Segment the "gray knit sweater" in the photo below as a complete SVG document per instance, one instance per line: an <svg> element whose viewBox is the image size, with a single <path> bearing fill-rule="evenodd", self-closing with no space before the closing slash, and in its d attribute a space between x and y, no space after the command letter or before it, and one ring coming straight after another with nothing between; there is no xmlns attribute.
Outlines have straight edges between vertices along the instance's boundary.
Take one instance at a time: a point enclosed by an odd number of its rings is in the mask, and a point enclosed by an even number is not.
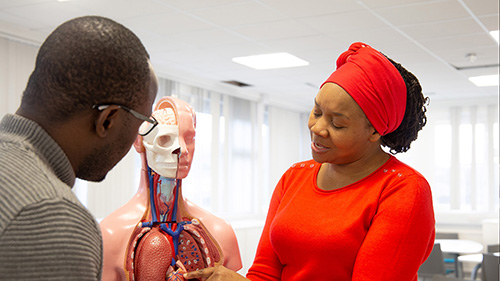
<svg viewBox="0 0 500 281"><path fill-rule="evenodd" d="M0 280L100 280L102 268L102 240L98 224L86 208L82 205L71 191L75 181L75 174L66 155L58 145L38 124L20 116L8 114L3 117L0 124Z"/></svg>

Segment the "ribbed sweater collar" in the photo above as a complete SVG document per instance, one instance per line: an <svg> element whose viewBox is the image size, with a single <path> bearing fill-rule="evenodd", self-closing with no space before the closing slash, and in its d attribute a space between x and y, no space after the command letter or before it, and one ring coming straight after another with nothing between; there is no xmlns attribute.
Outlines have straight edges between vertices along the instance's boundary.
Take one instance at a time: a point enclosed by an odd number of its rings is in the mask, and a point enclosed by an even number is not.
<svg viewBox="0 0 500 281"><path fill-rule="evenodd" d="M75 175L70 162L63 150L47 132L39 125L37 123L18 115L8 114L2 118L0 125L0 131L7 133L31 144L35 151L43 161L45 161L59 179L71 187L75 184Z"/></svg>

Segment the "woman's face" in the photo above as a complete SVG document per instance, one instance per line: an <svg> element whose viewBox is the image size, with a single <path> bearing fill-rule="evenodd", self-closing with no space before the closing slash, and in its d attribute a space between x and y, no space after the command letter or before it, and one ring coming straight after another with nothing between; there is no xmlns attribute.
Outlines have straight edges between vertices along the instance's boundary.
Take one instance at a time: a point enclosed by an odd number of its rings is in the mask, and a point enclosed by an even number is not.
<svg viewBox="0 0 500 281"><path fill-rule="evenodd" d="M320 163L325 162L340 165L352 163L361 159L370 151L375 148L381 146L378 142L378 135L370 124L362 110L347 92L335 83L326 83L320 90L315 98L315 104L309 118L308 124L311 134L311 141L312 155L314 160Z"/></svg>

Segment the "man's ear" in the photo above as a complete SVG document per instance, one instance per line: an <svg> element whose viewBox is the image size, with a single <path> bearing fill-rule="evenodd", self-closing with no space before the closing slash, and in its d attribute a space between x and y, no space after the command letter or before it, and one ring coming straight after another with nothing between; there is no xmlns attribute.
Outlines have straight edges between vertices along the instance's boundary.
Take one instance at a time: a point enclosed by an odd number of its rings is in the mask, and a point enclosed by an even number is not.
<svg viewBox="0 0 500 281"><path fill-rule="evenodd" d="M94 123L95 125L95 130L96 134L100 137L106 137L109 131L116 125L117 119L117 115L118 109L111 106L110 106L101 111L99 111Z"/></svg>

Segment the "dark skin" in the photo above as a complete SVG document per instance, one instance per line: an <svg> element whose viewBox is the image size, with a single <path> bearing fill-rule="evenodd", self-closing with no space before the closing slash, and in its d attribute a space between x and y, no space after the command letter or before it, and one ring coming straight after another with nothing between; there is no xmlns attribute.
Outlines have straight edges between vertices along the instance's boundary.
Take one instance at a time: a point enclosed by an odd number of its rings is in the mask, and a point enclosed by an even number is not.
<svg viewBox="0 0 500 281"><path fill-rule="evenodd" d="M211 267L203 269L196 271L194 271L184 274L184 278L188 280L197 278L201 278L202 280L211 281L222 281L227 280L235 281L242 280L240 281L246 280L250 280L223 266L217 266L215 267Z"/></svg>
<svg viewBox="0 0 500 281"><path fill-rule="evenodd" d="M317 180L318 187L325 190L332 190L346 186L364 178L380 167L389 159L389 155L381 148L381 137L369 123L361 109L347 92L338 85L331 83L326 83L320 90L315 99L315 106L311 112L308 124L311 134L313 159L322 164Z"/></svg>
<svg viewBox="0 0 500 281"><path fill-rule="evenodd" d="M90 108L86 111L63 122L55 125L48 115L41 114L39 110L22 105L15 113L39 124L58 144L62 148L69 160L77 177L92 181L102 181L106 175L126 154L135 140L140 125L142 121L133 117L127 112L115 106L111 106L101 111ZM157 92L158 84L155 74L150 63L150 81L148 93L137 93L144 96L144 102L136 106L135 110L147 116L151 115L152 107Z"/></svg>
<svg viewBox="0 0 500 281"><path fill-rule="evenodd" d="M380 136L369 123L361 109L347 92L337 85L332 83L326 83L320 90L315 99L315 105L311 112L308 124L311 134L313 158L322 165L317 177L318 187L324 190L333 190L346 186L366 177L381 166L389 159L389 155L382 150ZM187 279L201 278L207 281L227 281L248 280L237 273L222 266L217 266L187 273L183 276Z"/></svg>

